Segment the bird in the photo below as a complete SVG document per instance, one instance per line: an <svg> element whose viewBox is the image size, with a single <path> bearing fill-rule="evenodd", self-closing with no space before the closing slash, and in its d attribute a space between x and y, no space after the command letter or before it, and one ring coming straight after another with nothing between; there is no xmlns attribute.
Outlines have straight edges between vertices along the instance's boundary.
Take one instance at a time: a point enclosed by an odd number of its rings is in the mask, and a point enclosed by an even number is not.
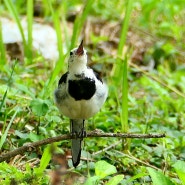
<svg viewBox="0 0 185 185"><path fill-rule="evenodd" d="M68 71L62 75L58 83L58 86L54 93L54 97L56 105L58 108L60 113L70 119L70 132L73 137L71 146L72 160L72 165L76 168L80 162L81 152L81 143L83 139L86 135L86 132L84 126L84 121L92 117L98 112L99 112L105 101L108 95L108 88L105 82L101 79L99 75L90 68L87 64L88 59L87 58L87 52L83 46L83 39L79 46L75 48L70 51L70 55L68 61Z"/></svg>

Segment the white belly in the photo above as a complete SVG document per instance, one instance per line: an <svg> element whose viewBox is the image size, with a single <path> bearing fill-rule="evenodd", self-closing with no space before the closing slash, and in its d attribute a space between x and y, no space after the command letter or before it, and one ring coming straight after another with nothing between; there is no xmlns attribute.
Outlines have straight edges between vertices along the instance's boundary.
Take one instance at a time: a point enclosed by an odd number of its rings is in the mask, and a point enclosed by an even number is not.
<svg viewBox="0 0 185 185"><path fill-rule="evenodd" d="M59 104L57 105L61 113L66 116L72 119L87 119L93 116L99 111L101 107L104 102L100 103L102 102L98 102L96 97L94 96L89 100L82 100L76 101L72 98L71 97L67 98L59 105ZM99 104L101 103L101 105Z"/></svg>
<svg viewBox="0 0 185 185"><path fill-rule="evenodd" d="M76 100L70 96L66 89L67 89L64 83L60 88L56 89L55 94L55 101L57 106L62 114L70 118L71 119L87 119L93 116L99 111L106 99L108 93L107 86L98 81L96 84L97 84L96 89L96 93L88 100Z"/></svg>

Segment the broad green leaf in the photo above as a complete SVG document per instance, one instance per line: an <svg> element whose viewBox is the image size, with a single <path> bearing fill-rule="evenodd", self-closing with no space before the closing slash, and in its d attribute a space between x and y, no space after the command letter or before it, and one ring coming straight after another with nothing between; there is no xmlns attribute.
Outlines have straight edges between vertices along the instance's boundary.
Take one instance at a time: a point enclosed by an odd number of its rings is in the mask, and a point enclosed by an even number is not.
<svg viewBox="0 0 185 185"><path fill-rule="evenodd" d="M108 181L109 182L105 184L107 185L116 185L121 182L122 179L123 181L124 175L117 175L115 176Z"/></svg>
<svg viewBox="0 0 185 185"><path fill-rule="evenodd" d="M30 132L30 135L29 133L28 138L33 142L39 141L39 140L43 139L43 136L42 135L38 135L32 132Z"/></svg>
<svg viewBox="0 0 185 185"><path fill-rule="evenodd" d="M21 138L26 139L28 138L28 134L27 133L23 133L17 130L15 130L15 135Z"/></svg>
<svg viewBox="0 0 185 185"><path fill-rule="evenodd" d="M180 160L176 162L173 166L174 167L177 174L178 174L179 178L182 182L183 185L185 185L185 162L184 161L180 161Z"/></svg>
<svg viewBox="0 0 185 185"><path fill-rule="evenodd" d="M129 185L129 183L134 181L135 180L143 177L149 175L146 173L138 173L138 174L133 176L127 180L126 179L126 183L128 183Z"/></svg>
<svg viewBox="0 0 185 185"><path fill-rule="evenodd" d="M153 185L175 185L173 182L160 171L154 170L153 168L149 168L149 166L147 169L149 173L149 175L150 175L152 179Z"/></svg>
<svg viewBox="0 0 185 185"><path fill-rule="evenodd" d="M101 179L109 175L116 173L117 171L115 166L111 165L105 161L100 161L96 163L95 166L95 174L101 178Z"/></svg>
<svg viewBox="0 0 185 185"><path fill-rule="evenodd" d="M101 179L97 176L92 176L94 177L89 177L86 181L84 185L98 185L100 180Z"/></svg>
<svg viewBox="0 0 185 185"><path fill-rule="evenodd" d="M30 105L33 112L36 116L44 116L47 112L49 109L49 107L46 100L39 99L35 99L33 100L32 100Z"/></svg>

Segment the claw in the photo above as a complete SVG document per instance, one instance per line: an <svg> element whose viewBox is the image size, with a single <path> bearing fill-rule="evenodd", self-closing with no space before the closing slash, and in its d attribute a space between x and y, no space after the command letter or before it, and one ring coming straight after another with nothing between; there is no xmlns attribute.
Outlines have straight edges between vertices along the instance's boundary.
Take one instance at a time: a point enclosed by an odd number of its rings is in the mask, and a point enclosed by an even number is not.
<svg viewBox="0 0 185 185"><path fill-rule="evenodd" d="M75 139L79 138L83 140L83 138L87 136L87 134L85 130L80 131L82 132L73 132L72 131L71 136Z"/></svg>
<svg viewBox="0 0 185 185"><path fill-rule="evenodd" d="M78 133L76 132L72 132L71 135L73 138L77 139L78 137Z"/></svg>
<svg viewBox="0 0 185 185"><path fill-rule="evenodd" d="M83 139L83 138L87 136L87 134L85 130L84 129L80 132L79 133L79 137Z"/></svg>

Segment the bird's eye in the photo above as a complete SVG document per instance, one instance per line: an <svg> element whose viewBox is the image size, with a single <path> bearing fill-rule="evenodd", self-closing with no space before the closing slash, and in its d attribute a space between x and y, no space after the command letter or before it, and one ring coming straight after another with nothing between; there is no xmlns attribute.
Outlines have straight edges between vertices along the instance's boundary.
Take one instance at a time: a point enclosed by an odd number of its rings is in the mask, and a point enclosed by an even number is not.
<svg viewBox="0 0 185 185"><path fill-rule="evenodd" d="M73 52L70 52L70 56L73 55Z"/></svg>

